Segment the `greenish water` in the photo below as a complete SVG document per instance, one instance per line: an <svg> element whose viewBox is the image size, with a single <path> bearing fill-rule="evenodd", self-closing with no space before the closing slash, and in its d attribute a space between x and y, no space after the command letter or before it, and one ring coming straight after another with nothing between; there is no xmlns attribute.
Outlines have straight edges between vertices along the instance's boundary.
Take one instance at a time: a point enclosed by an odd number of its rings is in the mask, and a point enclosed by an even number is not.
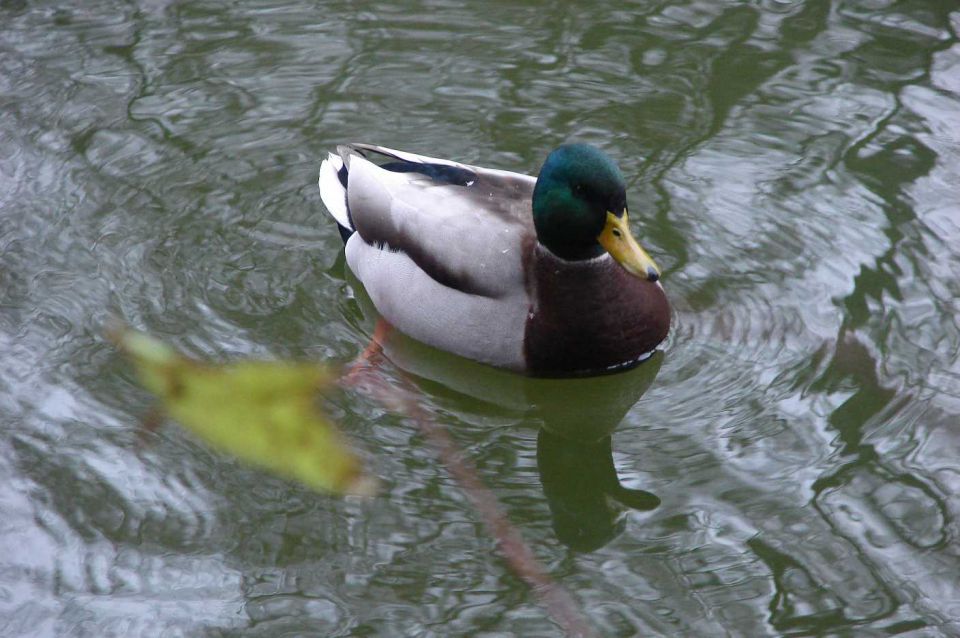
<svg viewBox="0 0 960 638"><path fill-rule="evenodd" d="M399 342L390 357L418 377L425 407L446 423L552 576L571 591L597 631L605 636L960 635L960 354L960 7L951 1L564 2L108 2L58 3L3 0L0 7L0 632L4 636L548 636L560 632L498 557L476 514L414 426L359 394L345 394L330 405L385 486L375 501L328 499L223 457L172 425L144 438L138 427L150 401L103 335L103 324L114 315L206 358L271 357L349 361L365 347L375 319L344 271L336 229L326 216L315 185L319 158L339 141L363 141L531 173L550 150L569 138L592 142L616 158L627 177L633 227L662 267L675 321L662 358L624 376L533 385ZM588 433L598 441L569 443L545 426Z"/></svg>

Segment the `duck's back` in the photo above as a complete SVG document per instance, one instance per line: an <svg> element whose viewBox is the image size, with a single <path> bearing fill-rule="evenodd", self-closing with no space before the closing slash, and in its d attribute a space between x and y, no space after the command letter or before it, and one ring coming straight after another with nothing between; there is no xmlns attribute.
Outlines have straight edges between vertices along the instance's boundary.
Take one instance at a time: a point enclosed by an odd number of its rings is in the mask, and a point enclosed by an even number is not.
<svg viewBox="0 0 960 638"><path fill-rule="evenodd" d="M331 155L321 168L320 187L324 201L345 230L347 262L385 319L403 332L423 342L475 360L521 371L526 369L523 350L524 327L530 304L525 281L525 261L536 241L529 207L535 180L525 175L481 168L375 147L357 145L339 148L340 157Z"/></svg>

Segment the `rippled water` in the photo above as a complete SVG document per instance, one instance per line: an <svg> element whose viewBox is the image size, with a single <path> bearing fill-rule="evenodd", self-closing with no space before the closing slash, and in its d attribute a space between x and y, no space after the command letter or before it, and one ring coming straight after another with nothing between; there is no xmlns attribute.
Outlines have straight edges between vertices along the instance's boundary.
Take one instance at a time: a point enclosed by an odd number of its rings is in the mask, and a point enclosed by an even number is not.
<svg viewBox="0 0 960 638"><path fill-rule="evenodd" d="M551 148L572 137L604 147L628 176L635 229L661 264L676 317L663 357L630 374L591 381L528 383L398 342L390 356L420 378L424 404L449 426L551 574L570 590L602 635L960 635L960 505L960 311L960 11L953 1L913 0L583 3L341 2L36 2L5 0L0 5L0 634L6 636L342 636L555 635L559 630L493 552L494 543L415 427L360 394L343 395L331 407L384 482L383 496L368 502L321 497L217 454L174 426L145 437L138 427L150 401L102 334L105 321L115 315L206 358L281 357L350 361L366 344L374 319L343 267L336 229L326 217L315 186L319 157L339 141L365 141L531 173ZM571 444L556 433L581 427L596 440Z"/></svg>

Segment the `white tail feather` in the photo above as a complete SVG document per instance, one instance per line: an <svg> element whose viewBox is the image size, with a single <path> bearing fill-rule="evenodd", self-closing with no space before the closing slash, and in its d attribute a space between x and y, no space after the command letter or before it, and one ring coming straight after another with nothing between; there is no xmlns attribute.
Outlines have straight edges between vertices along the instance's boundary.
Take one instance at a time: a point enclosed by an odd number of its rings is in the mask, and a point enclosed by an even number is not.
<svg viewBox="0 0 960 638"><path fill-rule="evenodd" d="M347 209L346 198L346 191L339 179L338 172L343 166L343 160L338 156L331 153L321 164L318 183L322 200L330 213L340 225L348 229L353 230Z"/></svg>

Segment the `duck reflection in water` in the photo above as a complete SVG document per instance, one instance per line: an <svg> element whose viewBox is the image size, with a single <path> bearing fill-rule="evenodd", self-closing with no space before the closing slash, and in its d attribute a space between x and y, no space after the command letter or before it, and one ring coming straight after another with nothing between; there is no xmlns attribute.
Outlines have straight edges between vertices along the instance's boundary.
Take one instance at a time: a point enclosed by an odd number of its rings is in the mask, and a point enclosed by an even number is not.
<svg viewBox="0 0 960 638"><path fill-rule="evenodd" d="M543 420L537 443L537 463L543 488L552 514L555 533L561 542L578 551L592 551L608 543L623 530L625 510L650 511L660 505L660 499L651 492L621 486L614 463L611 433L652 383L660 367L663 355L658 353L633 370L609 376L574 380L549 380L531 384L535 414Z"/></svg>
<svg viewBox="0 0 960 638"><path fill-rule="evenodd" d="M622 532L624 525L623 513L627 508L645 512L654 509L661 503L655 494L644 490L627 488L621 485L613 463L611 437L607 436L595 442L578 442L555 435L545 428L538 433L537 458L542 485L552 513L554 531L561 542L577 551L592 551L603 546Z"/></svg>
<svg viewBox="0 0 960 638"><path fill-rule="evenodd" d="M659 370L663 356L659 351L631 370L605 376L573 379L546 379L525 377L470 361L426 346L394 330L388 330L380 345L387 359L410 376L413 381L432 395L461 401L465 397L523 417L540 426L537 443L537 466L552 516L555 533L561 542L578 551L592 551L606 544L623 530L626 510L649 511L660 505L660 499L650 492L621 486L613 461L611 434L652 383ZM361 286L355 285L363 316L376 316L375 311L364 302Z"/></svg>

